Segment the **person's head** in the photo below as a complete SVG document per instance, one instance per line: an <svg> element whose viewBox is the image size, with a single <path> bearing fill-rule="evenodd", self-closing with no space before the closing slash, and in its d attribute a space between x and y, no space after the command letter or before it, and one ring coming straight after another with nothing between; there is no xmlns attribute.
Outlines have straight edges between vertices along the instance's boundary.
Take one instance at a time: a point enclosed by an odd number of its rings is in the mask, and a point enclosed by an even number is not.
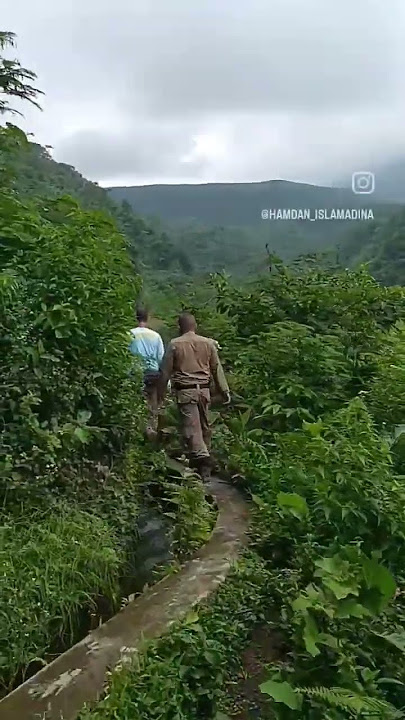
<svg viewBox="0 0 405 720"><path fill-rule="evenodd" d="M146 324L148 320L148 314L147 310L142 308L138 308L136 311L136 317L139 324Z"/></svg>
<svg viewBox="0 0 405 720"><path fill-rule="evenodd" d="M181 333L183 334L191 331L196 332L197 324L195 318L192 314L186 312L179 315L178 322L179 328Z"/></svg>

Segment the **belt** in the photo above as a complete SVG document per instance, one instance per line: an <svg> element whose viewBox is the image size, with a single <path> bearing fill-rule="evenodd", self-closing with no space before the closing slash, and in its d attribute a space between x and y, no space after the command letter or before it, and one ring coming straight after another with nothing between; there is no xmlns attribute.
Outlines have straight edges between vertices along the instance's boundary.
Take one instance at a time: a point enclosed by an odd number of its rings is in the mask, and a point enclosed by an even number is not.
<svg viewBox="0 0 405 720"><path fill-rule="evenodd" d="M208 388L210 387L210 383L197 383L195 384L185 385L175 384L175 389L178 390L199 389Z"/></svg>

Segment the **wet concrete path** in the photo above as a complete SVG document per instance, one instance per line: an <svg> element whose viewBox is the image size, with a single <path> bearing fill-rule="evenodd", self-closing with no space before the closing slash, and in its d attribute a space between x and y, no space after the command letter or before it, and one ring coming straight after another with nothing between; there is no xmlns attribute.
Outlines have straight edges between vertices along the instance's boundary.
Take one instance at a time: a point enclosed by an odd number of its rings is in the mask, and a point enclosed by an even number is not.
<svg viewBox="0 0 405 720"><path fill-rule="evenodd" d="M224 579L247 539L248 514L246 505L236 489L214 477L206 489L215 497L218 507L218 518L210 540L177 574L166 577L130 603L116 615L0 701L0 720L75 720L84 704L96 700L103 690L107 671L113 668L124 656L136 652L144 640L153 639L163 634L173 623L186 615L190 608L213 592Z"/></svg>

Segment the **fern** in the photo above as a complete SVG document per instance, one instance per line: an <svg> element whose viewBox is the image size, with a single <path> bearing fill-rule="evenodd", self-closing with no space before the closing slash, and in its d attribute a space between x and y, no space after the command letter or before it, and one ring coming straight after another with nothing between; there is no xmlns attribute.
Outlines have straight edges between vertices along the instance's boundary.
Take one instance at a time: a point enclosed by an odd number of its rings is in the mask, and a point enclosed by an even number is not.
<svg viewBox="0 0 405 720"><path fill-rule="evenodd" d="M382 718L403 718L404 714L389 703L379 699L359 694L347 689L338 687L326 688L328 687L309 687L305 688L296 688L296 692L302 695L319 699L335 707L349 711L352 715L357 716L360 714L364 716L370 716Z"/></svg>

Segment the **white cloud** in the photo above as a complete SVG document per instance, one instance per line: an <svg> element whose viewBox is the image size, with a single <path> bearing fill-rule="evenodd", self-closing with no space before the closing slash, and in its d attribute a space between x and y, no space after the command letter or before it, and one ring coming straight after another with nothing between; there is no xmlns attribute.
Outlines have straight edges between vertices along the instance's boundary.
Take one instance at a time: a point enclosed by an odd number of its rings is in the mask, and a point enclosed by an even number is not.
<svg viewBox="0 0 405 720"><path fill-rule="evenodd" d="M39 86L46 91L42 113L26 108L25 128L34 131L39 142L53 144L55 158L74 165L87 176L103 183L143 183L148 181L247 181L280 177L324 183L360 167L405 154L404 126L405 103L403 99L405 7L402 0L390 0L389 7L380 0L271 0L206 0L194 3L189 0L84 0L56 4L50 0L15 0L2 10L3 27L18 33L18 54L24 64L37 72Z"/></svg>

